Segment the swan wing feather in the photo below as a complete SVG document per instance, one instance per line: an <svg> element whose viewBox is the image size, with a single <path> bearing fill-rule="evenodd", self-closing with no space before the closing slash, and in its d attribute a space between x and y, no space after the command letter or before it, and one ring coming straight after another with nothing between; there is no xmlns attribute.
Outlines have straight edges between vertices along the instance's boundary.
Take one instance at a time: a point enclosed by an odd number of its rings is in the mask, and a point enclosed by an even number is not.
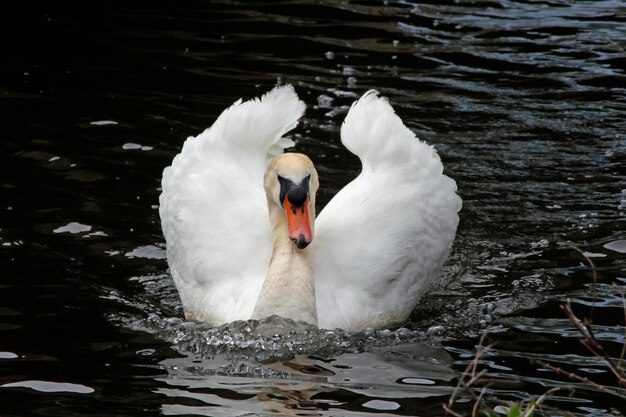
<svg viewBox="0 0 626 417"><path fill-rule="evenodd" d="M451 247L459 220L457 212L461 209L461 199L457 194L455 181L443 174L443 166L437 153L432 147L417 139L396 114L386 99L379 97L377 91L371 90L353 104L341 128L341 139L345 147L359 157L362 164L362 172L336 195L321 212L316 222L314 265L319 326L323 328L338 328L358 330L368 327L382 327L405 320L414 308L420 297L434 281Z"/></svg>
<svg viewBox="0 0 626 417"><path fill-rule="evenodd" d="M272 245L266 197L263 187L263 176L268 160L294 144L282 136L296 126L306 107L290 85L274 88L261 98L243 102L239 100L222 112L212 126L197 136L186 139L181 151L163 173L159 212L166 243L170 271L182 299L187 318L206 322L216 325L236 320L250 318L270 261Z"/></svg>

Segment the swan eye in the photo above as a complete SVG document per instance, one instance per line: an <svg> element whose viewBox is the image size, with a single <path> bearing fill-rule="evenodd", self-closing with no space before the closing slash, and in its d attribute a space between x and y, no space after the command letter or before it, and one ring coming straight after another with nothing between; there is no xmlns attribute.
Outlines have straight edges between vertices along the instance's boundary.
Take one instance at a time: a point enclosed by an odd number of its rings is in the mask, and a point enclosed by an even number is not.
<svg viewBox="0 0 626 417"><path fill-rule="evenodd" d="M292 207L295 208L302 207L305 203L309 194L309 186L310 174L304 178L297 184L291 180L278 175L278 179L280 186L279 201L282 206L286 198L287 198Z"/></svg>

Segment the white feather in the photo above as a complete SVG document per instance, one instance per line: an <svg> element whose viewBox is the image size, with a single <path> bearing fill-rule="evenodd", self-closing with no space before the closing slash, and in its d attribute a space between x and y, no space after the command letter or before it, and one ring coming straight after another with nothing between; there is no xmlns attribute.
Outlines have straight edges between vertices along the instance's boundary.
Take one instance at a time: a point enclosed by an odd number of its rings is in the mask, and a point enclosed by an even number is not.
<svg viewBox="0 0 626 417"><path fill-rule="evenodd" d="M160 200L160 215L167 244L168 263L188 318L218 324L240 319L249 319L265 277L271 254L272 247L267 205L263 184L263 175L268 159L294 143L281 136L296 126L306 107L291 86L277 87L261 98L243 102L239 100L221 114L212 126L196 137L188 137L180 154L175 157L171 166L164 170Z"/></svg>
<svg viewBox="0 0 626 417"><path fill-rule="evenodd" d="M379 98L376 91L370 90L352 106L341 129L342 142L348 149L359 157L363 166L361 174L337 194L321 212L316 222L316 232L314 265L319 327L331 328L357 329L387 325L405 320L423 294L436 278L452 244L457 226L461 200L456 193L456 182L442 174L443 166L434 148L418 140L402 122L385 99Z"/></svg>
<svg viewBox="0 0 626 417"><path fill-rule="evenodd" d="M461 202L456 192L456 182L443 174L443 165L434 149L419 140L407 129L386 100L370 90L352 106L341 129L342 143L360 158L363 166L361 174L334 197L317 218L313 243L314 273L318 323L323 328L359 329L385 326L405 320L423 294L436 278L454 239ZM223 112L210 129L186 141L182 151L164 171L160 210L170 269L180 294L187 317L216 325L240 319L250 319L268 270L272 247L267 204L262 182L267 161L294 143L281 136L296 125L305 108L290 86L275 88L260 100L239 101Z"/></svg>

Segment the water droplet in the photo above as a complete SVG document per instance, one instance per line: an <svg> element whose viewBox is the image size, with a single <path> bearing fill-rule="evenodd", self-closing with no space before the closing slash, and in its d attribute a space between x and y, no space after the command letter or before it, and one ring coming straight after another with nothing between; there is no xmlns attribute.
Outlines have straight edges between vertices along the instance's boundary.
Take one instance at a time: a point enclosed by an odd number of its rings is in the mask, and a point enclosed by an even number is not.
<svg viewBox="0 0 626 417"><path fill-rule="evenodd" d="M331 97L323 94L317 97L318 105L321 108L331 108L333 100L335 100Z"/></svg>

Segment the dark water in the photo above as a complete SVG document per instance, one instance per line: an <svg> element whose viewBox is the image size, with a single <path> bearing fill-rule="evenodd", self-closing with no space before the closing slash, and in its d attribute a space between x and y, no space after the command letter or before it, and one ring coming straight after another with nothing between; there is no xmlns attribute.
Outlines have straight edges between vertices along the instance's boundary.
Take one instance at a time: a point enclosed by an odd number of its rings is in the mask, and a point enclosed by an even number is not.
<svg viewBox="0 0 626 417"><path fill-rule="evenodd" d="M151 415L159 413L195 415L439 415L484 330L494 347L480 363L491 383L484 394L488 403L536 398L552 387L576 387L551 394L546 404L579 415L599 416L626 409L621 401L593 386L579 384L545 367L539 360L620 390L606 366L579 343L577 331L559 308L568 298L578 315L592 319L597 337L610 357L618 358L625 343L623 296L626 271L626 3L621 1L580 2L555 0L530 2L490 1L402 2L149 2L123 6L94 2L64 8L53 3L5 14L0 87L1 141L0 164L0 415L7 416L46 415ZM339 126L351 102L371 87L388 97L408 126L438 149L464 200L458 237L439 286L421 302L405 328L353 334L305 329L285 337L257 336L253 322L212 329L183 321L175 289L167 272L157 210L161 172L179 150L185 137L201 132L233 100L260 95L278 83L291 83L309 107L302 124L294 133L298 149L311 155L322 177L321 206L359 171L358 161L338 141ZM582 250L595 263L596 278L580 253L569 244ZM473 400L455 407L462 413Z"/></svg>

